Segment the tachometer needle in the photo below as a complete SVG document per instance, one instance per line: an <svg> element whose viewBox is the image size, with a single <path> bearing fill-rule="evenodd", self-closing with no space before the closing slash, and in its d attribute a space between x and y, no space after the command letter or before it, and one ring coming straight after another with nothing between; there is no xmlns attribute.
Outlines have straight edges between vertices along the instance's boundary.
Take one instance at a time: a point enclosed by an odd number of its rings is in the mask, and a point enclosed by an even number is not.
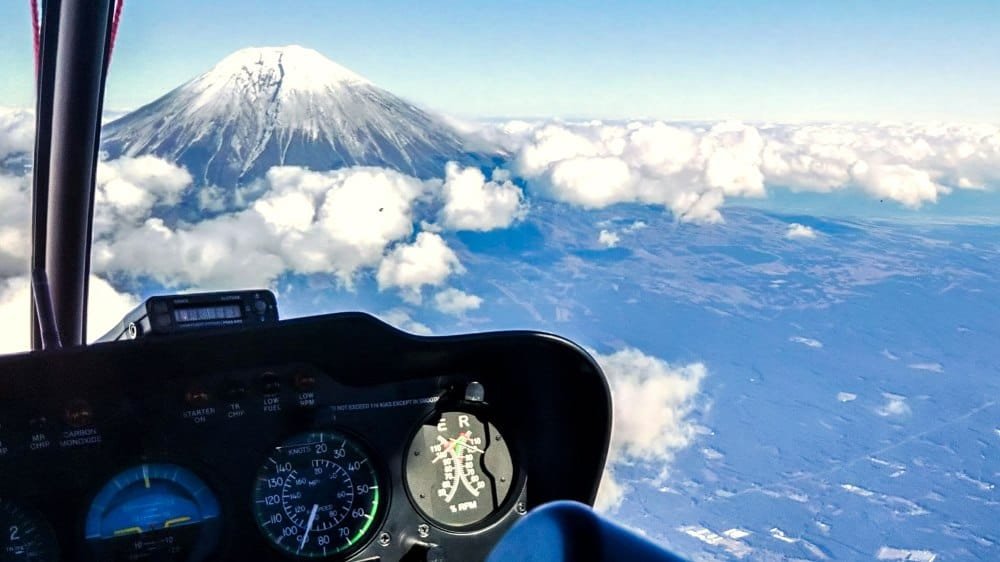
<svg viewBox="0 0 1000 562"><path fill-rule="evenodd" d="M431 462L434 463L447 457L450 450L454 448L457 445L461 445L464 440L471 434L471 431L467 431L460 434L459 439L445 438L439 435L437 438L439 442L446 444L444 448L439 452ZM458 451L460 454L460 446Z"/></svg>
<svg viewBox="0 0 1000 562"><path fill-rule="evenodd" d="M305 531L299 545L299 552L303 548L305 544L308 539L309 533L314 522L318 509L318 505L314 504L308 519Z"/></svg>
<svg viewBox="0 0 1000 562"><path fill-rule="evenodd" d="M461 449L464 448L481 454L485 453L485 451L471 444L466 442L466 439L471 437L471 431L462 434L458 440L452 439L450 441L455 448L457 454L461 454Z"/></svg>

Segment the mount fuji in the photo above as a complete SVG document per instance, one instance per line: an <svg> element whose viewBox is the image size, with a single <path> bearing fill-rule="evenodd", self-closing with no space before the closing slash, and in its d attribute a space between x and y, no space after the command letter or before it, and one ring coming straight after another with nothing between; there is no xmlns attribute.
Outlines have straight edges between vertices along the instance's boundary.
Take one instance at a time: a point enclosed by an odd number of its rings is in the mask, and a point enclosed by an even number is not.
<svg viewBox="0 0 1000 562"><path fill-rule="evenodd" d="M446 162L451 160L470 165L488 162L492 156L443 119L413 105L310 49L298 46L242 49L228 56L211 69L156 100L104 126L103 149L111 158L152 154L186 167L198 184L231 187L251 181L276 165L297 165L321 171L356 165L385 166L421 178L441 176Z"/></svg>

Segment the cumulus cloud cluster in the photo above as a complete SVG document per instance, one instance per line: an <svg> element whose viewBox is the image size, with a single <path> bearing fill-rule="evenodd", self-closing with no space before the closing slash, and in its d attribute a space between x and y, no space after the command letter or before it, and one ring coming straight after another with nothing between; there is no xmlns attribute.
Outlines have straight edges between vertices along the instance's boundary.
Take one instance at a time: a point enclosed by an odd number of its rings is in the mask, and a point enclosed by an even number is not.
<svg viewBox="0 0 1000 562"><path fill-rule="evenodd" d="M915 209L957 189L980 189L1000 183L1000 127L989 125L814 124L802 125L753 125L727 121L710 125L685 125L660 122L607 123L515 122L500 126L516 154L513 170L552 198L589 208L601 208L617 203L634 202L666 206L682 221L713 222L723 220L719 208L728 197L764 197L770 189L822 192L853 189Z"/></svg>
<svg viewBox="0 0 1000 562"><path fill-rule="evenodd" d="M192 177L185 169L154 156L138 156L98 162L95 184L95 229L99 232L109 232L124 222L130 224L149 216L156 205L176 205L191 185Z"/></svg>
<svg viewBox="0 0 1000 562"><path fill-rule="evenodd" d="M675 366L631 347L607 355L592 353L608 377L614 404L614 420L608 464L598 496L597 507L607 510L617 508L626 492L625 485L615 478L616 467L633 462L643 462L658 467L660 478L666 477L668 465L676 452L688 446L697 435L697 426L692 417L701 384L708 372L704 363Z"/></svg>
<svg viewBox="0 0 1000 562"><path fill-rule="evenodd" d="M380 289L399 289L409 301L419 303L424 287L441 287L451 275L464 271L457 256L438 232L416 231L420 205L441 201L442 228L486 230L506 226L518 218L517 209L523 196L513 184L487 182L479 170L468 171L449 166L450 176L444 181L425 181L388 169L359 167L320 172L297 167L275 167L253 188L260 194L244 208L197 222L169 225L156 215L100 234L95 244L94 262L97 270L147 276L172 286L226 287L266 285L284 272L334 275L344 286L351 286L359 270L373 270ZM498 215L487 210L495 205L503 211Z"/></svg>
<svg viewBox="0 0 1000 562"><path fill-rule="evenodd" d="M149 156L100 163L97 178L97 270L149 276L168 285L231 286L235 283L260 285L285 271L334 274L348 285L358 270L373 268L383 288L400 287L413 293L426 286L438 287L445 272L461 272L460 265L430 237L414 239L416 221L426 230L487 230L507 227L525 215L528 207L524 192L510 180L512 173L526 180L532 193L595 209L623 201L665 205L682 221L721 221L720 205L730 196L761 196L778 187L819 192L855 188L916 208L956 188L972 189L994 184L1000 176L1000 129L990 125L913 125L869 124L751 125L729 122L706 125L687 125L658 122L609 123L511 122L487 129L492 141L514 154L509 170L495 170L489 178L478 169L447 164L442 179L423 181L388 170L361 167L321 173L293 167L272 169L263 180L229 194L214 186L192 186L190 174L171 163ZM26 258L27 179L0 175L0 275L10 275ZM33 117L30 111L0 109L0 157L31 151ZM154 211L160 206L172 205L193 188L200 208L225 214L190 224L167 224ZM400 260L421 251L439 261L421 277ZM803 225L792 225L786 235L791 238L812 238L816 233ZM599 243L610 248L618 242L616 231L600 232ZM419 205L433 210L417 218ZM152 247L162 250L155 256L146 250Z"/></svg>
<svg viewBox="0 0 1000 562"><path fill-rule="evenodd" d="M459 273L465 271L456 254L438 234L426 232L420 232L412 244L402 244L397 246L381 261L376 276L380 289L396 287L402 289L404 297L407 301L417 304L421 303L421 291L424 286L441 286L452 273Z"/></svg>
<svg viewBox="0 0 1000 562"><path fill-rule="evenodd" d="M30 247L30 216L31 176L21 165L34 149L34 113L28 110L0 108L0 320L0 354L29 350L30 289L27 275ZM156 159L149 161L144 157L99 165L96 198L98 211L95 219L96 223L111 222L117 217L147 214L158 202L167 203L176 202L177 190L183 189L190 179L186 172ZM132 295L119 292L105 280L93 275L90 280L89 309L87 332L90 339L100 336L138 302ZM179 182L175 180L177 173L182 177Z"/></svg>
<svg viewBox="0 0 1000 562"><path fill-rule="evenodd" d="M153 280L168 287L205 289L266 286L285 273L331 275L340 286L352 287L359 274L372 276L381 291L397 291L408 303L422 303L424 291L434 289L430 305L446 314L459 316L480 306L482 298L447 287L449 278L465 270L443 235L446 231L485 231L508 227L525 216L528 208L523 190L512 182L508 172L498 169L488 176L478 169L448 164L441 179L421 180L392 170L362 167L320 172L294 167L275 167L257 182L228 192L213 186L196 186L187 170L155 156L138 156L98 162L96 178L93 270L99 275ZM29 111L1 110L0 115L0 281L7 282L26 271L29 250L30 178L18 164L3 168L5 158L29 154L33 143L33 114ZM193 222L181 220L171 207L190 201L201 210L213 212Z"/></svg>
<svg viewBox="0 0 1000 562"><path fill-rule="evenodd" d="M444 227L453 230L485 231L508 226L527 212L522 191L510 181L509 173L501 169L494 170L491 179L487 181L484 174L477 168L462 168L454 162L449 162L445 169L445 180L442 190L443 206L440 212L440 224Z"/></svg>
<svg viewBox="0 0 1000 562"><path fill-rule="evenodd" d="M854 189L913 208L935 201L955 189L979 189L1000 184L1000 127L988 125L817 124L787 125L737 123L687 124L656 122L609 123L513 122L482 127L481 134L512 155L505 168L489 172L447 163L439 179L421 180L392 170L360 167L329 171L313 171L296 167L275 167L258 181L229 192L214 186L195 186L188 171L151 155L101 162L98 166L93 264L96 274L151 279L170 287L210 289L268 285L285 272L330 276L337 284L351 288L360 275L371 276L381 291L398 292L409 304L427 303L441 312L459 317L483 304L481 297L449 288L453 277L465 271L458 254L449 244L448 232L493 230L511 226L529 213L529 197L546 197L590 209L628 202L665 206L681 221L714 222L722 220L721 205L731 197L763 197L776 188L820 192ZM5 159L31 152L33 120L31 111L0 109L0 280L24 273L28 250L29 178ZM600 229L596 243L611 249L624 235L647 226L641 222L616 230ZM209 214L187 223L166 210L180 202L190 202ZM784 235L793 239L814 238L818 232L794 223Z"/></svg>

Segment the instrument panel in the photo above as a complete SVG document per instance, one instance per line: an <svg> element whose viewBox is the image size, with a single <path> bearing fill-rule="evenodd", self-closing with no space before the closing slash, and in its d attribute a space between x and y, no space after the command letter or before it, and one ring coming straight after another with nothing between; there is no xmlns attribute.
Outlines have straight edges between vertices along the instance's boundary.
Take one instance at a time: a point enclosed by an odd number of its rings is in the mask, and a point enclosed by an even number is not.
<svg viewBox="0 0 1000 562"><path fill-rule="evenodd" d="M512 332L424 338L401 332L364 313L344 313L281 322L277 325L169 336L2 357L0 363L0 562L73 560L150 561L260 560L409 561L482 560L510 526L534 506L560 498L592 503L603 468L610 432L610 397L602 372L588 355L570 342L544 333Z"/></svg>

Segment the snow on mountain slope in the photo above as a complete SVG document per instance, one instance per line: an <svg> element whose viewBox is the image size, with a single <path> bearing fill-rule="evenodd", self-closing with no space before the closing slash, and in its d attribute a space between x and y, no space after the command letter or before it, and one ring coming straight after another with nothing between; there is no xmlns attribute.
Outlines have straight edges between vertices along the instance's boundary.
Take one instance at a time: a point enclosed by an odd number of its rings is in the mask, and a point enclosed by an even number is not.
<svg viewBox="0 0 1000 562"><path fill-rule="evenodd" d="M354 165L386 166L419 177L440 176L448 160L471 164L484 160L484 155L475 153L468 140L443 120L424 111L310 49L298 46L241 49L221 61L211 70L182 85L157 100L105 126L102 147L111 157L153 154L185 166L199 183L233 187L263 175L273 165L300 165L319 171Z"/></svg>

